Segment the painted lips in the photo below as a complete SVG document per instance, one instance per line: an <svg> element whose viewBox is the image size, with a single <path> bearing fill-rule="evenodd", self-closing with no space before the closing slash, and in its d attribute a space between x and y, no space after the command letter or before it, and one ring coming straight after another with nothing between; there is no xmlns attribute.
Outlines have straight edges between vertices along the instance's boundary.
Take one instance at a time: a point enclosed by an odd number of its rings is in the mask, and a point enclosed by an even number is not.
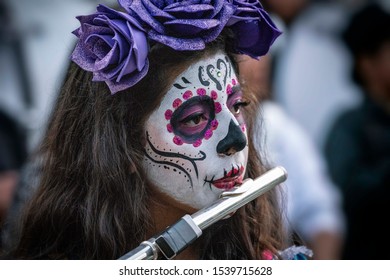
<svg viewBox="0 0 390 280"><path fill-rule="evenodd" d="M240 168L236 168L232 167L232 168L228 173L225 169L225 173L223 177L217 180L214 180L210 183L219 189L228 190L232 189L235 186L242 183L243 181L244 172L244 168L242 165Z"/></svg>

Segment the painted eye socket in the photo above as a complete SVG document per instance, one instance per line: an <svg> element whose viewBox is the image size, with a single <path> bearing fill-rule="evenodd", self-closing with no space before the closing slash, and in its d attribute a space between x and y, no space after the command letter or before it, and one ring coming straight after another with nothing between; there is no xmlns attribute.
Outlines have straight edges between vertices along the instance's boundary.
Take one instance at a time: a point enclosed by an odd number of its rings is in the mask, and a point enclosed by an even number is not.
<svg viewBox="0 0 390 280"><path fill-rule="evenodd" d="M203 138L208 128L210 128L212 119L215 119L215 110L214 101L210 97L206 95L207 96L196 96L191 98L180 105L174 112L170 121L174 134L178 136L186 143L193 143L198 140Z"/></svg>

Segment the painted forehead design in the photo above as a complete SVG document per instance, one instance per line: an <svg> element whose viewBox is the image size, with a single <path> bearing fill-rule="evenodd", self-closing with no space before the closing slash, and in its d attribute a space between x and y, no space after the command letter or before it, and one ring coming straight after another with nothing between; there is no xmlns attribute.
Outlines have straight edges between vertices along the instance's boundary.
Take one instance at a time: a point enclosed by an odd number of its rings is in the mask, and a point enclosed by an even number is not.
<svg viewBox="0 0 390 280"><path fill-rule="evenodd" d="M203 141L211 138L218 125L216 117L222 110L222 104L218 101L227 100L229 96L233 94L235 89L239 88L230 60L226 55L216 55L211 59L199 62L193 65L177 78L170 91L180 92L181 97L176 98L165 111L164 116L167 122L166 126L169 133L173 135L172 141L177 145L191 144L195 147L199 147ZM194 127L187 127L183 128L183 123L190 121L201 121L201 124Z"/></svg>

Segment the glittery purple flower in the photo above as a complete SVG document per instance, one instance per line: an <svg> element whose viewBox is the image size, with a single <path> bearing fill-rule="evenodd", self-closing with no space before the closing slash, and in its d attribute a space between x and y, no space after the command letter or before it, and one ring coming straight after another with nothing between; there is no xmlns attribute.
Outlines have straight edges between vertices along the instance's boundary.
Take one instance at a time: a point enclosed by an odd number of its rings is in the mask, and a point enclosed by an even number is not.
<svg viewBox="0 0 390 280"><path fill-rule="evenodd" d="M234 12L234 6L226 0L119 0L120 5L131 15L135 16L141 22L148 33L148 38L169 46L176 50L184 51L185 50L200 50L205 48L205 43L211 42L219 35Z"/></svg>
<svg viewBox="0 0 390 280"><path fill-rule="evenodd" d="M267 53L270 47L281 32L273 22L258 0L227 0L235 6L236 6L236 10L233 16L228 21L227 26L231 27L236 35L237 39L235 43L235 50L239 53L248 55L254 58L257 58Z"/></svg>
<svg viewBox="0 0 390 280"><path fill-rule="evenodd" d="M112 94L130 87L136 83L144 77L148 71L149 63L147 58L148 52L148 45L145 32L139 23L132 17L127 14L109 8L100 4L97 8L97 12L91 15L77 17L80 22L81 26L73 32L79 39L75 48L72 54L71 59L83 69L92 72L94 81L105 81L109 87Z"/></svg>

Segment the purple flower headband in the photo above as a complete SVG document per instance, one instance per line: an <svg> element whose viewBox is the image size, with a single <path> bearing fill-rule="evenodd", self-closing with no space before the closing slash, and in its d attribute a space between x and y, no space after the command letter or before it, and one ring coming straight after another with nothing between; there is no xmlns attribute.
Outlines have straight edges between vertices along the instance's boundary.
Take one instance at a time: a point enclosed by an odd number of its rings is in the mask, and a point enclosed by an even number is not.
<svg viewBox="0 0 390 280"><path fill-rule="evenodd" d="M271 45L281 33L261 5L257 0L118 0L119 4L126 12L117 11L100 4L96 12L91 15L76 17L80 22L81 26L73 32L79 39L72 54L71 59L83 69L93 73L93 81L105 81L112 94L131 87L138 82L147 74L149 65L148 58L149 40L158 42L179 51L194 51L204 49L206 44L216 39L225 26L231 28L235 34L234 51L239 54L244 54L257 58L267 53Z"/></svg>

